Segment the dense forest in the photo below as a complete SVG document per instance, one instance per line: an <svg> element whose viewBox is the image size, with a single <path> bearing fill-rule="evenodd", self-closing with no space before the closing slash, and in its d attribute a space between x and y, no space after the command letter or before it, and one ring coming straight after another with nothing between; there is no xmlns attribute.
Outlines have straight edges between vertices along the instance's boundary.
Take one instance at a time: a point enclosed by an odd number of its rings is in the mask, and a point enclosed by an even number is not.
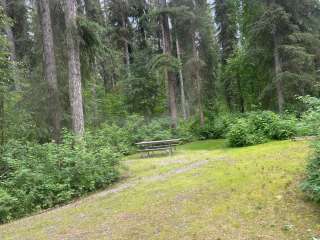
<svg viewBox="0 0 320 240"><path fill-rule="evenodd" d="M265 136L252 136L248 129L260 119L277 119L277 127L287 125L303 115L304 108L298 96L320 97L320 2L316 0L103 0L1 0L0 17L0 173L0 204L6 207L0 213L0 222L24 215L40 208L48 208L104 186L116 180L119 174L116 168L120 155L132 152L133 142L146 139L153 140L177 136L188 139L190 129L198 133L199 139L224 137L225 123L242 114L267 110L258 117L252 113L250 122L239 121L238 126L243 129L233 129L229 136L244 137L247 133L251 140L232 139L235 146L244 146L263 141ZM294 135L293 130L288 128L266 134L267 138L282 139ZM44 177L51 168L53 173L50 179ZM13 201L19 204L19 210L14 210ZM316 98L307 98L304 102L313 102Z"/></svg>
<svg viewBox="0 0 320 240"><path fill-rule="evenodd" d="M172 127L176 127L180 120L195 118L203 125L207 118L220 112L243 112L260 109L267 109L281 112L300 110L295 97L302 95L319 96L318 86L320 65L319 12L319 2L315 0L292 1L270 0L263 1L251 0L220 0L213 2L202 0L179 0L163 1L130 0L50 1L2 0L1 27L1 99L0 124L1 142L20 136L41 142L59 141L62 128L72 129L74 133L82 135L86 128L93 129L105 122L121 119L131 114L139 114L148 119L170 115Z"/></svg>

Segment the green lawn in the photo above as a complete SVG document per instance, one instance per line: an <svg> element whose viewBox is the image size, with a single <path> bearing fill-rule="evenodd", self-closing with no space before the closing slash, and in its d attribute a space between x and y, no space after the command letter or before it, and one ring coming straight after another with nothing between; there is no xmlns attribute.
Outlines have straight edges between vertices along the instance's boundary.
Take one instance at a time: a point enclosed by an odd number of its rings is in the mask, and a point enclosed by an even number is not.
<svg viewBox="0 0 320 240"><path fill-rule="evenodd" d="M320 235L320 207L306 201L298 186L304 170L309 150L307 143L286 141L269 143L252 147L236 149L227 148L223 140L193 143L180 147L173 157L163 156L147 159L139 159L139 156L131 156L123 163L126 167L123 180L111 188L78 201L67 206L5 225L0 226L0 239L28 239L32 240L43 239L110 239L147 240L151 239L216 240L312 240Z"/></svg>

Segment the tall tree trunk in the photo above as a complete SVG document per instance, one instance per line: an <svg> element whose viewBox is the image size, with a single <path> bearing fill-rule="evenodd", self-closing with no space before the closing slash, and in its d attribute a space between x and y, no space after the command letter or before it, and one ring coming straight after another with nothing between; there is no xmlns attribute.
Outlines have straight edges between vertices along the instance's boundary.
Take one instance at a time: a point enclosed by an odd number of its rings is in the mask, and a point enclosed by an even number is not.
<svg viewBox="0 0 320 240"><path fill-rule="evenodd" d="M227 61L231 56L237 43L237 34L238 34L236 26L237 24L233 17L236 13L236 9L233 9L230 4L228 4L230 0L215 0L216 19L218 24L219 32L219 41L221 46L221 50L222 64L223 67L227 65ZM225 76L223 84L224 92L227 105L230 110L233 110L233 103L234 101L233 96L233 92L231 78Z"/></svg>
<svg viewBox="0 0 320 240"><path fill-rule="evenodd" d="M84 117L83 110L82 87L81 81L80 60L79 37L76 32L77 26L76 20L77 16L77 4L76 0L65 0L65 21L67 30L66 31L66 36L68 60L68 66L69 88L69 95L71 108L72 122L72 129L76 135L81 136L84 134Z"/></svg>
<svg viewBox="0 0 320 240"><path fill-rule="evenodd" d="M0 146L4 144L5 140L5 124L4 107L4 94L2 89L0 89Z"/></svg>
<svg viewBox="0 0 320 240"><path fill-rule="evenodd" d="M283 84L281 76L282 69L282 65L280 57L279 48L279 41L277 37L275 32L273 33L274 51L274 67L275 79L277 96L278 108L279 112L282 113L284 109L284 105L285 103L283 89Z"/></svg>
<svg viewBox="0 0 320 240"><path fill-rule="evenodd" d="M128 76L130 75L130 54L129 50L128 35L128 20L126 16L122 16L122 26L124 30L125 34L125 36L123 36L123 42L124 60Z"/></svg>
<svg viewBox="0 0 320 240"><path fill-rule="evenodd" d="M185 93L184 84L184 80L182 70L180 67L179 72L180 89L181 93L181 103L183 115L184 119L186 120L188 116L187 117L187 112L186 107L187 109L186 102ZM181 62L181 53L180 46L178 38L176 38L177 57L180 62Z"/></svg>
<svg viewBox="0 0 320 240"><path fill-rule="evenodd" d="M49 116L51 124L52 130L52 137L56 142L60 142L61 124L61 110L59 98L57 75L54 47L54 45L52 28L50 11L49 0L38 0L38 9L40 18L42 34L43 52L43 63L45 78L47 82L48 86L48 94Z"/></svg>
<svg viewBox="0 0 320 240"><path fill-rule="evenodd" d="M197 64L199 65L195 66L195 71L194 75L195 75L196 88L198 103L198 108L200 120L200 125L202 128L205 124L205 119L203 110L202 99L202 86L201 82L202 82L200 74L200 69L201 65L199 55L196 44L196 40L195 33L192 40L193 54L194 59L199 63Z"/></svg>
<svg viewBox="0 0 320 240"><path fill-rule="evenodd" d="M177 116L176 95L176 77L174 73L174 72L166 70L166 74L165 74L167 79L169 92L169 102L171 119L172 123L172 127L175 128L177 127ZM171 43L171 34L169 24L169 19L167 14L166 13L162 13L161 18L161 24L163 43L163 49L164 53L170 56L172 55L171 48L172 48ZM166 8L167 5L166 0L160 0L160 4L162 8Z"/></svg>
<svg viewBox="0 0 320 240"><path fill-rule="evenodd" d="M239 94L239 100L240 108L240 112L243 113L245 112L244 99L242 91L241 81L239 75L237 78L237 86Z"/></svg>

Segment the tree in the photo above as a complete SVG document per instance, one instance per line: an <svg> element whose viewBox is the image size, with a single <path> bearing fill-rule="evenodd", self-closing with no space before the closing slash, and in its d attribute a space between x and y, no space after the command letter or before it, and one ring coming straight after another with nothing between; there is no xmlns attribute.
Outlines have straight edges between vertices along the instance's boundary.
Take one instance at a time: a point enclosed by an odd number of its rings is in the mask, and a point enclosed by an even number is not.
<svg viewBox="0 0 320 240"><path fill-rule="evenodd" d="M184 79L183 74L182 67L180 67L179 72L180 91L181 97L181 105L183 116L185 120L188 118L187 111L187 106L185 94ZM181 63L181 51L179 41L177 37L176 36L176 40L177 58L180 63Z"/></svg>
<svg viewBox="0 0 320 240"><path fill-rule="evenodd" d="M315 0L305 0L288 3L288 1L280 0L275 0L253 1L243 0L243 32L248 54L251 58L251 62L256 66L258 75L255 77L260 80L256 82L255 86L259 86L261 92L257 99L263 100L262 103L264 107L276 108L280 113L294 102L294 95L314 94L315 90L314 86L318 78L316 74L318 54L315 46L319 46L319 26L314 22L319 21L319 1Z"/></svg>
<svg viewBox="0 0 320 240"><path fill-rule="evenodd" d="M40 18L42 34L43 54L43 65L45 77L48 87L48 98L49 118L52 128L52 138L58 143L60 139L61 123L61 109L60 105L59 94L55 56L53 37L50 12L49 0L38 0L38 10Z"/></svg>
<svg viewBox="0 0 320 240"><path fill-rule="evenodd" d="M221 48L221 57L222 61L223 73L228 60L233 54L237 44L237 7L236 0L216 0L215 3L216 17L216 21L218 25L218 31L219 41ZM223 75L223 82L225 95L228 107L231 109L234 101L232 84L231 80L227 75Z"/></svg>
<svg viewBox="0 0 320 240"><path fill-rule="evenodd" d="M169 19L168 14L164 11L167 7L167 5L166 0L160 0L160 6L163 11L160 17L161 21L161 26L163 42L163 53L168 55L169 57L172 56L172 40L169 23ZM175 128L177 127L177 116L176 95L176 78L175 74L171 71L165 71L165 75L168 83L169 101L170 112L172 124L172 127Z"/></svg>
<svg viewBox="0 0 320 240"><path fill-rule="evenodd" d="M9 45L10 51L10 59L15 62L16 60L16 54L15 43L14 36L12 31L11 26L7 25L6 27L5 25L5 29ZM3 8L4 12L8 15L7 10L7 1L5 0L1 0L1 5Z"/></svg>
<svg viewBox="0 0 320 240"><path fill-rule="evenodd" d="M6 94L10 85L11 77L11 69L12 63L13 62L8 59L9 51L7 50L11 50L10 46L7 40L8 38L2 34L3 30L7 29L8 25L8 20L0 6L0 147L5 141L6 120L5 117L6 114L5 109L5 100Z"/></svg>
<svg viewBox="0 0 320 240"><path fill-rule="evenodd" d="M28 12L25 0L1 0L6 2L6 12L8 16L12 19L14 23L12 26L12 38L15 44L15 48L16 58L19 61L23 61L27 62L31 56L31 52L30 52L32 44L29 33L32 32L30 28L31 26L28 21Z"/></svg>
<svg viewBox="0 0 320 240"><path fill-rule="evenodd" d="M130 39L130 20L129 22L130 8L129 1L127 0L111 0L109 4L110 14L110 20L112 24L116 26L116 30L118 39L121 45L122 45L123 55L125 65L128 77L129 75L130 77L130 66L131 62L130 53L130 43L129 45Z"/></svg>
<svg viewBox="0 0 320 240"><path fill-rule="evenodd" d="M65 15L66 33L66 37L68 57L68 65L69 87L69 95L71 108L72 128L76 135L81 136L84 134L84 118L83 109L82 90L81 75L80 64L80 60L79 37L77 31L77 4L76 0L65 0Z"/></svg>

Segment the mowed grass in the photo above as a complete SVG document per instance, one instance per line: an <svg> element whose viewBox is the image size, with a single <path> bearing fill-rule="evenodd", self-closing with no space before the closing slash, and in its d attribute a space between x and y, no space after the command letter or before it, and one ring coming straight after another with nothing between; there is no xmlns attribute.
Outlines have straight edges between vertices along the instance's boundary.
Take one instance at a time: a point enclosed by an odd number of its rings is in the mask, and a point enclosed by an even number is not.
<svg viewBox="0 0 320 240"><path fill-rule="evenodd" d="M67 206L11 223L0 227L0 239L28 239L32 240L43 239L111 239L146 240L152 239L215 240L313 240L320 236L320 207L307 201L299 189L299 183L303 175L309 152L308 143L287 141L269 143L257 146L235 149L227 148L224 140L216 140L193 143L180 147L173 157L165 155L147 159L139 159L139 155L131 156L123 163L126 167L123 180L106 191L94 194Z"/></svg>

